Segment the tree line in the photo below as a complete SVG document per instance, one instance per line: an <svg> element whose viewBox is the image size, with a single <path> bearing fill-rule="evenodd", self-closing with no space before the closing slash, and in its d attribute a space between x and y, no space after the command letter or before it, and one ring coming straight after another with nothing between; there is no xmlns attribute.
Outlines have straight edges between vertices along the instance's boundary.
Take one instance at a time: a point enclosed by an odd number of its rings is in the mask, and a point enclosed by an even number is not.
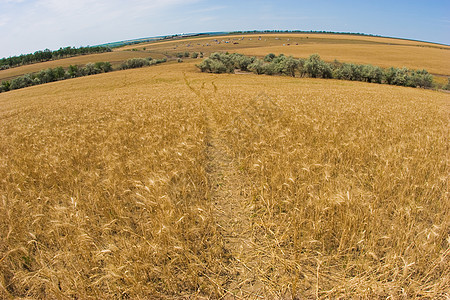
<svg viewBox="0 0 450 300"><path fill-rule="evenodd" d="M78 47L80 48L70 47L61 48L58 50L52 51L48 49L36 51L36 52L28 54L23 54L18 56L14 56L0 59L0 70L6 69L23 65L58 59L75 56L99 53L110 52L112 51L110 47L100 46L96 46L94 47Z"/></svg>
<svg viewBox="0 0 450 300"><path fill-rule="evenodd" d="M62 67L50 68L39 71L40 72L26 74L8 81L2 81L0 88L0 93L36 85L73 78L98 74L119 70L148 66L166 62L166 59L138 58L133 58L126 61L116 69L113 68L110 62L103 62L89 63L84 66L70 65L66 70Z"/></svg>
<svg viewBox="0 0 450 300"><path fill-rule="evenodd" d="M392 67L385 69L377 66L348 63L342 63L336 60L331 63L323 61L318 54L314 54L307 58L296 59L291 56L268 54L262 59L256 58L234 53L233 54L216 52L211 54L210 57L204 60L197 66L202 72L221 73L232 73L236 70L249 71L256 74L277 75L285 75L295 77L327 78L388 84L401 86L431 88L433 84L433 77L425 70L411 70L407 68L398 68Z"/></svg>
<svg viewBox="0 0 450 300"><path fill-rule="evenodd" d="M364 33L348 32L329 31L301 30L251 30L249 31L233 31L228 33L231 34L249 34L270 33L297 33L324 34L330 34L349 35L367 36L376 37L381 37L383 36L377 35Z"/></svg>

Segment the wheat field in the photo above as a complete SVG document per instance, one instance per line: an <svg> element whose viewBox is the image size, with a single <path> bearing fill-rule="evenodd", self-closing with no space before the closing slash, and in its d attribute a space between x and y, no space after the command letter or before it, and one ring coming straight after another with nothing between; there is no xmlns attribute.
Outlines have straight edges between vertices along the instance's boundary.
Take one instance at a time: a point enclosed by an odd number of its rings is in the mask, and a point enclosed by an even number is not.
<svg viewBox="0 0 450 300"><path fill-rule="evenodd" d="M148 53L140 51L124 51L116 50L116 51L97 54L82 55L73 57L26 65L12 68L4 70L0 70L0 81L7 80L26 74L31 73L50 68L62 67L66 68L72 65L83 65L103 61L107 61L114 65L117 65L130 58L145 58L150 57ZM157 55L152 58L161 58L164 56Z"/></svg>
<svg viewBox="0 0 450 300"><path fill-rule="evenodd" d="M316 52L325 60L330 62L336 60L343 62L363 64L371 64L386 68L391 66L400 68L425 69L432 74L441 76L436 78L440 84L448 82L446 78L450 76L450 46L418 41L370 36L330 34L269 33L271 34L235 34L222 36L190 37L166 41L158 41L125 46L116 49L112 52L79 56L46 62L31 64L0 71L0 81L9 80L22 75L50 68L62 67L66 68L70 65L81 65L103 61L109 61L115 66L130 58L144 58L151 57L156 59L173 57L180 53L202 52L205 56L218 51L227 51L231 53L240 53L248 55L264 56L269 53L291 55L297 58L305 58Z"/></svg>
<svg viewBox="0 0 450 300"><path fill-rule="evenodd" d="M357 82L268 76L200 73L191 62L102 74L36 86L0 94L0 298L57 299L339 299L350 298L377 299L445 299L449 297L450 277L449 259L448 142L449 94L434 91Z"/></svg>
<svg viewBox="0 0 450 300"><path fill-rule="evenodd" d="M450 46L423 42L389 38L332 34L309 34L281 33L279 34L250 34L187 38L171 41L158 41L147 44L127 46L120 49L134 49L149 52L153 54L172 54L187 51L196 51L208 54L218 51L227 51L231 53L240 53L248 55L264 56L269 53L291 55L297 58L305 58L317 52L324 60L332 62L336 59L342 62L365 64L371 64L386 68L391 67L405 67L415 69L427 69L428 72L439 75L450 76Z"/></svg>

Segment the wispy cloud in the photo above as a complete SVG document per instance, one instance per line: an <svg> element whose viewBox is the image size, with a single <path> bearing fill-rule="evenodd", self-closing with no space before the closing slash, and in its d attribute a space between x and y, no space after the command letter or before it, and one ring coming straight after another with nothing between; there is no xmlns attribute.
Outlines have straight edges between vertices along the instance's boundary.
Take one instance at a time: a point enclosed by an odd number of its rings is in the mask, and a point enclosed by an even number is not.
<svg viewBox="0 0 450 300"><path fill-rule="evenodd" d="M0 30L1 34L0 57L35 51L47 48L54 49L64 46L77 46L98 44L106 42L150 36L188 32L264 29L306 29L320 30L324 28L331 30L344 27L348 30L429 40L446 43L449 41L448 28L449 21L447 16L448 6L431 2L418 2L405 8L406 0L399 0L401 3L390 0L379 0L374 4L370 2L345 0L339 1L327 1L327 6L321 1L295 0L251 0L245 1L235 0L58 0L0 0ZM419 16L413 18L409 15Z"/></svg>
<svg viewBox="0 0 450 300"><path fill-rule="evenodd" d="M70 45L77 46L92 44L114 40L150 35L152 34L148 28L153 29L153 34L157 34L154 28L165 23L157 24L151 20L160 20L162 15L168 15L172 9L186 6L201 2L201 0L100 0L96 1L82 0L0 0L0 27L2 31L3 44L0 48L0 57L18 54L48 47L53 48Z"/></svg>

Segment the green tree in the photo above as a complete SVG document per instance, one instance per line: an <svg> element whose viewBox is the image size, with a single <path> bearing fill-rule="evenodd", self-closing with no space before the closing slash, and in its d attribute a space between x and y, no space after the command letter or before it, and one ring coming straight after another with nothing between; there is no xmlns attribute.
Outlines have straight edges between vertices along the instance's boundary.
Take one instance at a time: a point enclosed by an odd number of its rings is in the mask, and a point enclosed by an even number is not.
<svg viewBox="0 0 450 300"><path fill-rule="evenodd" d="M267 54L264 58L264 61L267 62L272 62L272 61L276 56L275 54L271 53Z"/></svg>
<svg viewBox="0 0 450 300"><path fill-rule="evenodd" d="M2 81L1 86L3 91L5 92L10 90L10 81Z"/></svg>
<svg viewBox="0 0 450 300"><path fill-rule="evenodd" d="M255 59L253 63L248 66L248 70L253 72L259 75L264 73L264 65L263 61L259 59Z"/></svg>
<svg viewBox="0 0 450 300"><path fill-rule="evenodd" d="M78 67L79 66L74 65L70 65L68 68L67 72L70 78L72 78L79 77L80 75L80 71Z"/></svg>
<svg viewBox="0 0 450 300"><path fill-rule="evenodd" d="M63 67L58 67L54 69L54 73L56 80L59 80L64 79L65 75L65 69L64 71Z"/></svg>
<svg viewBox="0 0 450 300"><path fill-rule="evenodd" d="M282 63L282 73L289 76L295 77L295 74L297 69L299 65L299 61L295 59L291 56L288 56Z"/></svg>
<svg viewBox="0 0 450 300"><path fill-rule="evenodd" d="M212 60L208 58L204 60L200 63L201 64L196 65L201 71L202 72L211 72L211 64Z"/></svg>
<svg viewBox="0 0 450 300"><path fill-rule="evenodd" d="M317 54L312 54L305 62L304 66L305 72L307 75L313 78L331 78L332 76L332 71L330 65L321 60L319 55Z"/></svg>

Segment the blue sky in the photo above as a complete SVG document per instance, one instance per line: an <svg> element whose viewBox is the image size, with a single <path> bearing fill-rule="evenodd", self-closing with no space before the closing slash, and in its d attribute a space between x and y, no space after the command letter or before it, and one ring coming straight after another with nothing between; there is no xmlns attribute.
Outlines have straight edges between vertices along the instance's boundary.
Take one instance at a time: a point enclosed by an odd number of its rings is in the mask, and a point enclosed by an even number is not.
<svg viewBox="0 0 450 300"><path fill-rule="evenodd" d="M199 0L47 0L0 0L0 57L29 53L46 48L53 49L68 46L83 46L143 37L172 34L217 31L254 30L270 29L291 30L316 30L356 32L429 41L450 44L450 0L412 0L408 1L400 0L359 1L303 0L296 1L290 0L237 1Z"/></svg>

